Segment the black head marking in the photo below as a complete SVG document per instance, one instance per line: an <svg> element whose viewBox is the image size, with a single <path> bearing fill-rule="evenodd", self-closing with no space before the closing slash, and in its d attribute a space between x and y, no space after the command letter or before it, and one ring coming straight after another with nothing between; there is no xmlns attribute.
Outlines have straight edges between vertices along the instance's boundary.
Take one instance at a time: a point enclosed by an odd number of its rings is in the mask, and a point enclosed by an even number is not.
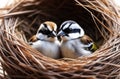
<svg viewBox="0 0 120 79"><path fill-rule="evenodd" d="M75 39L83 36L84 35L84 31L80 26L79 24L74 21L70 20L66 21L61 25L60 32L58 32L58 35L64 36L68 36L69 38L67 39Z"/></svg>
<svg viewBox="0 0 120 79"><path fill-rule="evenodd" d="M73 24L76 24L74 22L70 22L69 26L67 28L63 29L62 30L66 33L75 33L79 32L80 34L80 29L73 29L69 27ZM63 28L65 26L64 24ZM66 23L65 22L65 24L66 24Z"/></svg>
<svg viewBox="0 0 120 79"><path fill-rule="evenodd" d="M43 23L44 27L47 28L47 24Z"/></svg>
<svg viewBox="0 0 120 79"><path fill-rule="evenodd" d="M48 29L47 24L43 23L44 28L43 26L38 32L39 33L45 34L46 35L52 32Z"/></svg>
<svg viewBox="0 0 120 79"><path fill-rule="evenodd" d="M60 27L59 31L62 30L63 30L63 28L67 23L67 22L63 24L62 23L61 29Z"/></svg>

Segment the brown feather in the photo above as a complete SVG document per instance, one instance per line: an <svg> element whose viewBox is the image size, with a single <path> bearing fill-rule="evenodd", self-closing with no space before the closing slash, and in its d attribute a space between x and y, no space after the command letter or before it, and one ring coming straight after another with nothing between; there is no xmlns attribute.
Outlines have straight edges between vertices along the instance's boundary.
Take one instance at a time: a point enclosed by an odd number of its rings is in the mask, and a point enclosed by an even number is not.
<svg viewBox="0 0 120 79"><path fill-rule="evenodd" d="M38 40L37 39L36 35L33 35L29 40L30 42L34 42Z"/></svg>
<svg viewBox="0 0 120 79"><path fill-rule="evenodd" d="M87 44L93 42L93 41L89 36L85 35L84 36L80 38L80 40L83 44Z"/></svg>
<svg viewBox="0 0 120 79"><path fill-rule="evenodd" d="M48 25L49 25L52 30L54 30L54 29L56 25L55 23L50 21L45 21L47 22L43 22Z"/></svg>

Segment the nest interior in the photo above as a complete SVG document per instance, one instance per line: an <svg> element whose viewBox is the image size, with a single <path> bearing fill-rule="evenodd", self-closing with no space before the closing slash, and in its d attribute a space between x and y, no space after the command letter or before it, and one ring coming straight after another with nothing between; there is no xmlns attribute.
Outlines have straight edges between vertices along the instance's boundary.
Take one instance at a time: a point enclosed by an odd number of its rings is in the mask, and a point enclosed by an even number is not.
<svg viewBox="0 0 120 79"><path fill-rule="evenodd" d="M1 29L0 36L0 47L1 61L4 72L4 78L8 78L9 77L14 79L15 78L34 78L39 79L37 78L46 79L62 79L60 78L66 79L71 77L71 79L94 79L98 78L102 79L107 78L105 79L119 78L120 74L119 75L120 69L119 59L120 55L120 44L119 46L120 40L120 29L119 27L120 25L118 13L119 13L117 9L112 2L105 0L98 0L100 1L94 0L47 0L24 0L26 1L21 1L16 4L15 6L10 9L8 14L4 15L6 17L3 17L3 22L0 28ZM36 33L37 29L38 29L40 24L45 21L54 21L58 26L59 27L62 22L66 21L67 20L73 20L79 23L81 27L85 30L85 33L91 37L96 43L100 48L91 56L89 57L81 57L77 59L72 59L68 61L68 59L64 61L52 59L44 56L34 49L33 49L26 43L29 38Z"/></svg>
<svg viewBox="0 0 120 79"><path fill-rule="evenodd" d="M111 31L109 28L109 26L106 21L103 15L99 12L92 9L92 7L90 7L80 6L80 4L82 5L83 4L88 5L91 3L86 3L83 1L81 1L81 3L76 3L78 2L70 0L59 1L61 0L53 1L54 0L46 1L48 0L44 1L41 0L41 1L33 3L31 2L32 5L26 5L31 3L26 3L20 6L21 7L15 10L16 11L24 11L24 9L27 10L34 10L34 11L28 14L20 15L20 21L23 20L25 21L19 26L21 31L22 30L24 33L27 39L28 39L33 35L35 34L38 28L42 22L47 21L51 21L55 22L58 26L58 29L61 23L67 20L73 20L79 23L81 27L85 30L85 33L91 37L98 45L99 46L103 44L104 40L107 40ZM94 18L98 18L99 21L95 21L97 20ZM106 26L107 27L102 27L102 24ZM29 27L29 31L28 29ZM51 3L48 3L49 2Z"/></svg>

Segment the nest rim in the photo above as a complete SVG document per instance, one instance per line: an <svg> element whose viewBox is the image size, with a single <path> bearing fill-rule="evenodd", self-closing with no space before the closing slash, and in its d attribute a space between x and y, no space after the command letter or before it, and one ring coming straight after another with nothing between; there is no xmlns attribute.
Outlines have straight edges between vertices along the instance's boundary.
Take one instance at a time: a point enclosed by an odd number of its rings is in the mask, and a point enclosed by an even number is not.
<svg viewBox="0 0 120 79"><path fill-rule="evenodd" d="M24 38L23 40L23 31L20 32L20 40L17 35L18 34L14 34L16 31L16 25L20 25L22 21L18 21L22 19L20 18L17 18L23 16L20 14L24 14L24 16L22 18L25 16L27 15L25 14L29 15L28 18L32 16L33 16L32 18L36 17L32 15L34 15L34 13L37 13L37 12L38 11L34 12L36 10L29 10L22 13L17 13L16 11L15 16L9 17L7 16L13 15L11 14L5 15L7 18L3 21L4 27L1 28L3 32L0 33L5 34L5 36L6 37L1 36L1 41L4 41L5 38L5 42L4 42L6 45L9 44L9 42L12 46L11 47L13 48L15 44L15 46L20 52L20 56L24 57L25 61L21 60L19 60L26 63L21 63L17 61L15 60L18 58L12 60L16 61L18 63L19 63L20 67L25 67L22 69L26 68L25 65L28 64L32 66L31 63L29 62L34 62L35 65L33 67L34 67L38 69L44 69L42 70L44 73L44 70L48 69L48 70L57 72L59 71L63 71L63 72L67 71L70 72L78 69L79 70L83 68L84 67L88 68L92 63L93 67L95 62L96 63L95 59L96 60L100 58L100 59L107 56L111 55L112 54L107 52L111 51L107 49L112 48L114 48L111 43L113 41L118 41L119 35L119 29L117 29L114 27L111 26L117 24L111 20L111 18L108 20L111 22L113 22L113 24L108 22L106 25L106 26L112 24L112 25L108 28L112 28L112 32L111 33L111 29L110 30L108 29L108 33L107 31L106 36L109 35L109 37L106 37L105 43L103 43L101 47L90 56L86 57L81 57L77 59L75 59L68 61L68 58L66 63L66 61L55 60L44 56L40 54L35 50L33 50L29 45L28 47ZM10 72L9 72L9 67L6 66L4 62L2 62L5 67L8 68L6 70L9 74L11 76ZM27 3L23 3L23 7L26 6L27 6L26 9L29 9ZM9 58L4 58L4 54L2 52L2 57L4 61L8 59ZM102 18L106 19L109 18L111 13L107 12L109 13L109 17L106 18L107 15L106 15ZM59 25L64 19L63 20L59 22L58 19L54 22L57 22ZM41 20L39 23L45 22L43 21L46 20L46 16L45 19ZM116 14L115 16L113 13L112 17L117 18L118 18ZM54 21L55 20L53 16L50 16L50 18L48 18L48 20L52 17L53 18L52 21ZM11 42L14 44L12 44L10 43L11 41L9 40L13 40L16 42ZM81 5L78 1L78 4L82 6L83 8L86 6ZM32 69L30 69L31 71L36 72L36 70ZM33 22L35 21L34 18L32 22L31 21L30 28L32 23ZM12 31L6 28L9 28L14 30ZM3 46L9 49L9 46ZM37 64L39 64L39 67L37 68L36 65ZM9 24L9 23L10 22L15 22L11 24ZM54 7L49 4L48 5L52 7ZM92 10L95 7L91 7ZM103 27L106 29L107 27L105 28L104 24ZM8 26L14 26L15 27L10 27ZM17 10L22 10L18 8ZM7 26L6 22L8 22L8 24ZM101 54L100 52L105 52ZM13 65L9 64L11 68L11 66ZM106 30L103 30L103 32L106 31ZM31 59L31 61L27 60L30 59ZM79 0L75 0L76 2ZM37 5L37 3L33 5ZM100 14L96 14L96 16L98 15ZM44 14L46 15L49 13ZM111 45L108 47L106 46ZM77 64L80 63L81 61L81 64ZM39 58L38 59L38 60L35 59ZM87 67L85 66L88 65L88 66ZM31 67L27 67L29 68L31 68ZM13 12L15 11L14 9ZM18 24L16 23L19 22ZM29 26L29 21L28 24ZM14 55L17 53L13 54ZM25 58L24 55L26 56ZM38 0L34 0L36 1ZM88 5L87 7L89 7ZM78 8L77 6L76 8ZM30 12L30 16L29 14ZM68 17L67 19L69 19ZM75 19L74 17L73 19ZM106 21L108 21L107 19ZM116 19L115 21L117 21ZM21 38L22 36L22 40ZM106 42L107 40L107 44ZM2 45L4 45L3 43ZM24 53L22 53L23 51ZM21 54L25 54L23 55ZM14 72L13 74L15 74ZM84 1L83 2L84 4ZM39 11L38 13L39 14ZM57 14L56 15L57 17ZM19 32L18 33L19 35ZM113 44L114 46L114 43ZM29 48L31 49L28 49ZM33 55L30 55L31 54ZM105 61L105 58L104 59ZM106 59L107 61L107 58ZM38 62L39 61L41 62ZM84 69L83 70L84 72ZM5 31L5 33L4 32Z"/></svg>

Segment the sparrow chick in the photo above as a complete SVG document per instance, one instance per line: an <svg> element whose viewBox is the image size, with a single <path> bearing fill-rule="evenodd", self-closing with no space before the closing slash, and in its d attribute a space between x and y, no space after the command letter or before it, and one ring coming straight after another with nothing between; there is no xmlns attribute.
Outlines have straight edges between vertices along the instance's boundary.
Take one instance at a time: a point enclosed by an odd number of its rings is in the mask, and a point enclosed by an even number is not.
<svg viewBox="0 0 120 79"><path fill-rule="evenodd" d="M76 58L80 56L87 56L89 55L97 49L97 48L93 41L89 36L85 35L85 32L84 31L79 24L74 21L70 20L63 22L60 27L59 31L57 35L61 37L62 41L61 47L60 47L62 54L63 57L70 58Z"/></svg>
<svg viewBox="0 0 120 79"><path fill-rule="evenodd" d="M35 36L31 37L30 42L31 40L31 46L41 52L43 55L56 59L60 57L60 49L59 45L60 47L60 42L58 40L56 35L57 25L53 22L49 21L45 21L47 22L42 23L39 28L36 34L37 35L33 35Z"/></svg>

